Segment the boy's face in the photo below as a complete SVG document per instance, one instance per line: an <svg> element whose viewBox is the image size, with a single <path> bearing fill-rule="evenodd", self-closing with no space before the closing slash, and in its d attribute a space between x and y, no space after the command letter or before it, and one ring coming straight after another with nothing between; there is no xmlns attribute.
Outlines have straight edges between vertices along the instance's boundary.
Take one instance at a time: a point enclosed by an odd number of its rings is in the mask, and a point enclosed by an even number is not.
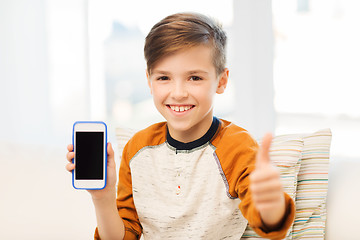
<svg viewBox="0 0 360 240"><path fill-rule="evenodd" d="M226 68L223 73L217 76L212 60L212 49L207 46L200 45L174 54L161 59L154 67L150 75L147 74L148 82L153 98L156 107L167 121L169 131L171 136L179 141L186 142L191 142L203 136L211 125L213 114L213 100L215 93L223 93L227 83L229 71Z"/></svg>

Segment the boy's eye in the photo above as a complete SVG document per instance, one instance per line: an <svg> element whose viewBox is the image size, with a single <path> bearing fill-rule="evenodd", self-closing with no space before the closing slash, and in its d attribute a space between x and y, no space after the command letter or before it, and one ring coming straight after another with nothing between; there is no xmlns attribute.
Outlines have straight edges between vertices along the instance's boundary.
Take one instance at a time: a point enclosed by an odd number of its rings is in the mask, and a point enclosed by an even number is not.
<svg viewBox="0 0 360 240"><path fill-rule="evenodd" d="M156 79L158 80L163 80L161 81L168 80L170 79L166 76L161 76Z"/></svg>
<svg viewBox="0 0 360 240"><path fill-rule="evenodd" d="M191 75L190 80L194 81L198 81L203 79L197 76L192 76Z"/></svg>

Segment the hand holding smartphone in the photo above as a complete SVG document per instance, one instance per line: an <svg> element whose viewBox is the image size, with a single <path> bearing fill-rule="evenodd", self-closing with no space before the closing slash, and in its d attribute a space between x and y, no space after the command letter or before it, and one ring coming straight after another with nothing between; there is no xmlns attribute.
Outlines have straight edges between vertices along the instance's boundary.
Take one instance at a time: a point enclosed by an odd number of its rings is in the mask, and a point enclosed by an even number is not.
<svg viewBox="0 0 360 240"><path fill-rule="evenodd" d="M73 187L76 189L102 189L106 187L107 164L107 125L103 122L74 122L73 129L74 162L75 168L72 172Z"/></svg>

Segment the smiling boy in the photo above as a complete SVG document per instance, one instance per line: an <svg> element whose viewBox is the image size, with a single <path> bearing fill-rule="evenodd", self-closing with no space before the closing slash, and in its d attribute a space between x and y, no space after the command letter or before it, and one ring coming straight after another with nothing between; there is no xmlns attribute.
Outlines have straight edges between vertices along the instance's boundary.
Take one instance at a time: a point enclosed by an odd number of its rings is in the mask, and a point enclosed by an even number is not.
<svg viewBox="0 0 360 240"><path fill-rule="evenodd" d="M212 61L212 49L205 45L200 45L187 48L169 56L164 56L154 67L147 72L148 83L157 109L167 121L167 127L171 136L178 141L186 143L196 140L203 136L210 127L213 120L213 98L215 93L223 93L227 83L228 75L228 70L226 69L218 75Z"/></svg>
<svg viewBox="0 0 360 240"><path fill-rule="evenodd" d="M147 239L240 239L248 223L262 237L273 239L284 238L293 221L295 209L294 202L282 189L279 174L270 163L268 154L272 136L266 135L261 149L246 130L230 122L213 116L213 107L214 95L223 93L227 85L229 75L229 71L225 66L226 35L219 25L209 18L200 14L190 13L182 13L169 16L155 25L146 38L144 50L147 63L147 79L156 108L167 121L155 124L135 134L129 141L123 151L116 197L115 190L116 178L114 156L111 145L108 145L108 183L105 189L89 191L92 197L95 208L98 226L94 239L139 239L142 234ZM68 161L73 158L72 145L68 145ZM75 166L70 162L66 167L70 172Z"/></svg>

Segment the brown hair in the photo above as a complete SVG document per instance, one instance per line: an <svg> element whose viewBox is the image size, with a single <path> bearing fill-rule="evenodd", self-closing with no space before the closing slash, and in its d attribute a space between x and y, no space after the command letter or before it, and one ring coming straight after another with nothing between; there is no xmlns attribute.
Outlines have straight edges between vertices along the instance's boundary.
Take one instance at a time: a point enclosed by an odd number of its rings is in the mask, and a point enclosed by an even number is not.
<svg viewBox="0 0 360 240"><path fill-rule="evenodd" d="M150 75L156 63L164 57L184 49L204 44L213 47L213 63L215 67L217 75L221 74L225 68L226 60L226 43L227 37L220 24L214 20L204 15L197 13L179 13L168 16L153 26L146 38L144 48L144 53L147 64L147 70Z"/></svg>

